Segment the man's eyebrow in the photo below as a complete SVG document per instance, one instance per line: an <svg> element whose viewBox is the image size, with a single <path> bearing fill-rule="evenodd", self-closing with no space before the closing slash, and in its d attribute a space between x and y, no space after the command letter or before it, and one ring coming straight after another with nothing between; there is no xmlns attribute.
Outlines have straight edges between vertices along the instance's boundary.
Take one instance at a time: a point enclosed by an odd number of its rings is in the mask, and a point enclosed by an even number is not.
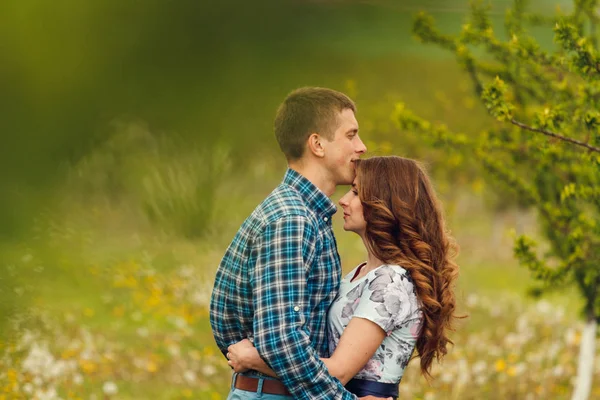
<svg viewBox="0 0 600 400"><path fill-rule="evenodd" d="M347 133L358 133L358 130L360 129L356 128L352 128L348 130Z"/></svg>

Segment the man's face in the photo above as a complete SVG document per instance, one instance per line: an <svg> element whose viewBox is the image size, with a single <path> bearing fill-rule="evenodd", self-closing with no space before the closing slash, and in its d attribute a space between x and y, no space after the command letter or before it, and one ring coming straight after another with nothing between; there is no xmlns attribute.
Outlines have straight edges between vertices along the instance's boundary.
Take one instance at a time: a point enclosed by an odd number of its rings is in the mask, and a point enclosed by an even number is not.
<svg viewBox="0 0 600 400"><path fill-rule="evenodd" d="M345 109L338 114L338 124L332 141L324 140L325 154L325 162L331 177L336 185L351 185L355 176L354 164L352 163L368 150L358 135L358 123L355 117L354 112L350 109Z"/></svg>

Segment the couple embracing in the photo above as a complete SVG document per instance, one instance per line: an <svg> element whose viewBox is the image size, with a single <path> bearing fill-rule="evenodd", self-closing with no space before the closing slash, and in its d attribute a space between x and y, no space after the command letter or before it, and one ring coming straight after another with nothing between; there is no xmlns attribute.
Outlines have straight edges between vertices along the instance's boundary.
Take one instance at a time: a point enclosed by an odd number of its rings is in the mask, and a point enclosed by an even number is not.
<svg viewBox="0 0 600 400"><path fill-rule="evenodd" d="M289 163L282 182L245 220L226 252L218 268L210 306L210 321L216 342L234 370L229 399L355 399L398 398L398 385L415 349L424 375L428 377L433 360L445 356L450 341L447 335L454 317L455 301L453 289L459 268L453 261L455 247L445 228L440 205L427 175L416 161L399 157L375 157L359 160L367 150L359 136L354 103L347 95L330 89L312 87L298 89L288 95L277 111L274 134ZM329 197L338 185L351 185L351 189L339 200L344 216L344 230L358 234L364 243L368 258L344 277L332 227L336 207Z"/></svg>

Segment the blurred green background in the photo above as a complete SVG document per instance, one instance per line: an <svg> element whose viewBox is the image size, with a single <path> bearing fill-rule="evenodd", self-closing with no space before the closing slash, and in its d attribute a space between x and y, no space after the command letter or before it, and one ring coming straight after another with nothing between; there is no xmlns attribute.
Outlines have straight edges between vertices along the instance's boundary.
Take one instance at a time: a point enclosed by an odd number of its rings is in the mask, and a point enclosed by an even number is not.
<svg viewBox="0 0 600 400"><path fill-rule="evenodd" d="M469 158L427 147L416 135L396 130L392 117L395 104L401 100L426 119L447 123L453 130L473 134L492 122L474 96L470 83L449 54L415 41L411 35L411 17L420 10L429 10L444 31L456 32L468 11L468 0L352 1L201 1L129 0L79 1L5 0L0 5L0 306L2 316L0 350L0 398L106 398L133 399L226 398L230 373L211 338L207 309L214 272L225 249L242 221L281 179L286 165L273 137L272 123L276 108L288 92L300 86L326 86L346 92L357 101L361 135L372 155L395 154L425 160L444 203L449 225L461 245L459 302L469 318L458 324L454 348L431 386L412 367L400 385L407 398L445 399L568 398L577 355L579 302L568 292L537 303L525 297L530 277L512 258L510 231L536 233L536 215L521 207L506 193L494 193L486 184L486 177ZM342 231L338 220L335 226L345 271L365 257L358 238ZM549 14L572 3L565 0L531 0L530 7ZM490 2L496 27L501 30L508 0ZM551 29L530 28L546 49L553 46ZM345 188L332 197L337 201Z"/></svg>

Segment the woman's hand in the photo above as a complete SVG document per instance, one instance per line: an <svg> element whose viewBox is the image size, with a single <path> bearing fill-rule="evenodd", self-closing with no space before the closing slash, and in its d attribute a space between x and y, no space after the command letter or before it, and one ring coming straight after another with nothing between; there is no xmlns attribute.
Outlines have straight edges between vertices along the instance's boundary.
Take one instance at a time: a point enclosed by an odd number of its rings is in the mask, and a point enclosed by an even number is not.
<svg viewBox="0 0 600 400"><path fill-rule="evenodd" d="M258 352L253 345L248 339L243 339L243 340L228 347L228 351L227 356L229 365L233 368L236 373L244 372L250 369L255 369L254 365L259 362L262 361Z"/></svg>

